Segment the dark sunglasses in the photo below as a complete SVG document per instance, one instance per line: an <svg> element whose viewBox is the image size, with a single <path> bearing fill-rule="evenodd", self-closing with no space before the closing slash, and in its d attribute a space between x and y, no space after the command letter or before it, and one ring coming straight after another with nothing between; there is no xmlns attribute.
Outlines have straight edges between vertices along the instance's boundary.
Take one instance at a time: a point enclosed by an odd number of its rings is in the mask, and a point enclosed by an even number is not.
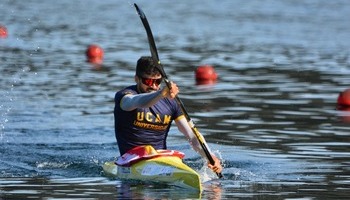
<svg viewBox="0 0 350 200"><path fill-rule="evenodd" d="M146 78L140 77L143 84L149 86L149 87L153 86L154 83L157 87L158 86L161 84L162 80L162 78L156 79Z"/></svg>

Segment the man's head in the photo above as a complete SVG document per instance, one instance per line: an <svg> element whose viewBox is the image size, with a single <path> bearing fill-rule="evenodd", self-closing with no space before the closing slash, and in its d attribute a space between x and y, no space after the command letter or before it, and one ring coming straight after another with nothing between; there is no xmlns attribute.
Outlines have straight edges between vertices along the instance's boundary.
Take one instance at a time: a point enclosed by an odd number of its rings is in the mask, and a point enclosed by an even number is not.
<svg viewBox="0 0 350 200"><path fill-rule="evenodd" d="M156 64L154 63L152 58L147 56L142 56L137 62L136 70L135 81L137 84L138 90L143 93L156 91L160 89L160 84L162 80L162 77L158 69Z"/></svg>

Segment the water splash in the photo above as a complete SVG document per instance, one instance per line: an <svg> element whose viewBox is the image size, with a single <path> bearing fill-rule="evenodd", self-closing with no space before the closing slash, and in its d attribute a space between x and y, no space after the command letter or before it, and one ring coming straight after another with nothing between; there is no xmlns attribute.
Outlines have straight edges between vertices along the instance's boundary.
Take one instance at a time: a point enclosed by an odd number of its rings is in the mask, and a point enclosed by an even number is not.
<svg viewBox="0 0 350 200"><path fill-rule="evenodd" d="M5 132L5 126L7 122L8 124L8 114L10 113L11 109L11 103L7 103L13 101L13 99L10 92L6 92L4 95L1 95L2 100L3 99L2 103L3 102L0 106L0 140L2 140Z"/></svg>
<svg viewBox="0 0 350 200"><path fill-rule="evenodd" d="M7 84L10 88L6 88L3 92L3 94L0 94L1 103L0 108L0 139L2 140L5 134L5 132L6 124L10 121L9 119L9 115L11 112L16 100L15 89L16 85L20 85L21 79L22 76L30 71L30 67L26 66L24 67L23 67L12 75L12 80L8 81L11 83Z"/></svg>
<svg viewBox="0 0 350 200"><path fill-rule="evenodd" d="M58 168L65 168L69 167L72 163L68 163L64 162L63 163L53 162L37 162L36 165L37 168L45 169Z"/></svg>

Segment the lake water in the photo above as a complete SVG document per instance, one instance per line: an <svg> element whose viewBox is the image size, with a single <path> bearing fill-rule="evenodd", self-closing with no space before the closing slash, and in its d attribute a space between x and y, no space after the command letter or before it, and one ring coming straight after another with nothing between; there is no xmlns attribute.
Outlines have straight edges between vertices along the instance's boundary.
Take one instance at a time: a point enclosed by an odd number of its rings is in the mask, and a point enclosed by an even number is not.
<svg viewBox="0 0 350 200"><path fill-rule="evenodd" d="M1 0L0 5L0 23L8 28L8 38L0 40L0 199L11 199L183 199L348 199L350 191L350 113L336 110L337 94L349 87L350 77L350 1L344 0L292 0L281 1L273 0L227 0L217 1L203 0L181 1L126 1L116 0L94 1L90 0L78 1ZM119 154L114 137L113 110L114 106L113 98L116 91L133 83L136 60L143 55L150 55L146 34L141 22L132 4L137 3L144 11L151 26L161 60L170 79L178 83L181 91L180 96L187 110L206 139L210 148L224 160L223 180L218 180L204 167L204 162L190 147L182 135L173 126L168 141L169 148L186 152L185 162L198 171L202 176L212 180L204 184L204 191L200 194L164 185L135 183L107 178L102 172L102 166L105 161L113 160ZM193 74L197 66L211 64L219 75L215 85L196 85ZM103 67L98 69L86 62L85 51L88 45L93 43L100 45L105 53Z"/></svg>

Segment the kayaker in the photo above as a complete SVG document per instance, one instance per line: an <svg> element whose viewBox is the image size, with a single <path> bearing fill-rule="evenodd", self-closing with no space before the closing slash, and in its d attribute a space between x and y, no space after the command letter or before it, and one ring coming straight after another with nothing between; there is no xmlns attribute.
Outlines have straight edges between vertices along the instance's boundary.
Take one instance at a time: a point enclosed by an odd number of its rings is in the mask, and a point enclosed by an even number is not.
<svg viewBox="0 0 350 200"><path fill-rule="evenodd" d="M174 120L180 132L184 134L195 151L205 158L205 154L200 145L196 137L193 133L185 117L182 112L180 107L174 98L179 92L179 88L175 83L171 82L171 90L167 87L161 87L162 77L151 57L141 57L137 62L136 69L136 73L134 77L136 84L127 87L117 92L115 96L115 106L114 110L115 126L115 134L121 156L132 148L142 145L151 145L156 149L167 149L167 145L166 141L170 127ZM214 166L208 163L208 167L217 173L221 173L222 169L220 161L215 155L211 153L215 162Z"/></svg>

